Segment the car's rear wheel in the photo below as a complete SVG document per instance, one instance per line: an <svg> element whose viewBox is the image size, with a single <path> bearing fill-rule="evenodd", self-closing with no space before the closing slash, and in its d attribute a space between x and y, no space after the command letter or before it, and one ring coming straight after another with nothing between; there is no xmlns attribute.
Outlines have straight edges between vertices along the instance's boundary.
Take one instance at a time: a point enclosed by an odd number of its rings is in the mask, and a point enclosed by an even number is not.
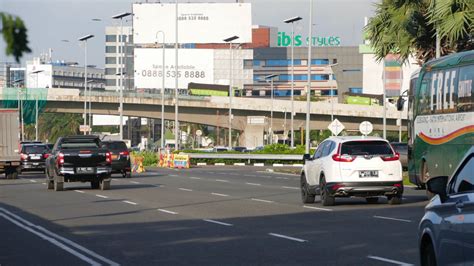
<svg viewBox="0 0 474 266"><path fill-rule="evenodd" d="M98 189L100 185L100 184L99 180L93 180L95 181L91 181L91 188L94 189Z"/></svg>
<svg viewBox="0 0 474 266"><path fill-rule="evenodd" d="M377 197L368 197L366 198L365 198L367 203L372 204L374 204L378 202L379 200L379 198Z"/></svg>
<svg viewBox="0 0 474 266"><path fill-rule="evenodd" d="M391 205L398 205L402 203L402 196L400 195L389 195L391 196L387 196L388 202Z"/></svg>
<svg viewBox="0 0 474 266"><path fill-rule="evenodd" d="M314 203L315 199L315 195L310 192L308 183L306 182L306 178L304 174L302 174L301 177L301 183L300 181L301 188L301 192L302 202L305 203Z"/></svg>
<svg viewBox="0 0 474 266"><path fill-rule="evenodd" d="M331 206L335 205L335 197L330 195L329 191L327 187L326 182L324 177L322 177L320 183L320 189L321 193L320 194L322 206Z"/></svg>
<svg viewBox="0 0 474 266"><path fill-rule="evenodd" d="M433 246L431 242L432 241L426 241L424 245L422 246L421 251L420 257L422 266L435 266L437 265L436 258Z"/></svg>

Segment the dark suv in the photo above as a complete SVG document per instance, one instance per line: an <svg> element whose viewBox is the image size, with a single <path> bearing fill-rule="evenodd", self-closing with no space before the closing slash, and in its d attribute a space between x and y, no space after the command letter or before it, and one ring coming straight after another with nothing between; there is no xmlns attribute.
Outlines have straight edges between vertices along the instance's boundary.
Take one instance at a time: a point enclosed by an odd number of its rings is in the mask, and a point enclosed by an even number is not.
<svg viewBox="0 0 474 266"><path fill-rule="evenodd" d="M131 165L130 154L125 142L121 141L102 141L102 145L109 150L112 156L112 173L121 173L124 178L131 178Z"/></svg>
<svg viewBox="0 0 474 266"><path fill-rule="evenodd" d="M38 143L26 143L21 145L21 166L19 172L20 173L23 171L43 171L44 173L45 167L45 160L49 155L50 151L46 144Z"/></svg>

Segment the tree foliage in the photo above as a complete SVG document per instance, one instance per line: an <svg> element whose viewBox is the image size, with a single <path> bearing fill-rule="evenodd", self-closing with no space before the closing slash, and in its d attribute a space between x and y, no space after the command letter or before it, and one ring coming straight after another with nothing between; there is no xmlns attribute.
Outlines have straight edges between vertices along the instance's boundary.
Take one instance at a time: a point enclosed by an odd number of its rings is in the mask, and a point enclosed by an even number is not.
<svg viewBox="0 0 474 266"><path fill-rule="evenodd" d="M21 18L17 17L11 15L6 13L0 12L1 21L0 30L2 34L6 44L6 54L14 56L16 61L19 62L20 58L26 53L32 52L28 45L27 30Z"/></svg>
<svg viewBox="0 0 474 266"><path fill-rule="evenodd" d="M421 64L435 57L436 51L436 32L438 32L441 42L441 55L455 52L474 49L474 0L382 0L374 6L376 9L374 17L370 19L368 24L365 29L371 45L375 51L376 59L381 60L387 55L391 53L399 54L402 61L405 62L410 56L414 55L420 64Z"/></svg>

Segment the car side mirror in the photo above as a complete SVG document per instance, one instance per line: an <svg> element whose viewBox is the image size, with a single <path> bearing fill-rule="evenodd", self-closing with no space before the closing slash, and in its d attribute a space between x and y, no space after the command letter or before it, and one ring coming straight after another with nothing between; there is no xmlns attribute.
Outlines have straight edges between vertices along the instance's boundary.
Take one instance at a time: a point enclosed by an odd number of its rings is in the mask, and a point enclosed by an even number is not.
<svg viewBox="0 0 474 266"><path fill-rule="evenodd" d="M396 106L398 111L402 111L403 110L404 102L405 104L405 99L401 96L400 96L397 101L397 102Z"/></svg>
<svg viewBox="0 0 474 266"><path fill-rule="evenodd" d="M430 178L427 182L427 190L432 193L439 195L441 202L445 202L448 198L446 190L447 185L448 181L448 176L438 176L436 177Z"/></svg>
<svg viewBox="0 0 474 266"><path fill-rule="evenodd" d="M306 162L308 160L312 160L311 155L309 154L304 154L303 157L303 161Z"/></svg>

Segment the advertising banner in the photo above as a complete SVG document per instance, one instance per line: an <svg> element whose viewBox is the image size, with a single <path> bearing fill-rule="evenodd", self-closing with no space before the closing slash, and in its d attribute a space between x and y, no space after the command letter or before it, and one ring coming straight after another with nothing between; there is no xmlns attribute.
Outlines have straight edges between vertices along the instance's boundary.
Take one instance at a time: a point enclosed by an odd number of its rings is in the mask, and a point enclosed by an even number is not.
<svg viewBox="0 0 474 266"><path fill-rule="evenodd" d="M190 160L189 155L175 154L159 154L159 158L158 167L167 168L189 168L190 166Z"/></svg>
<svg viewBox="0 0 474 266"><path fill-rule="evenodd" d="M162 59L163 51L159 48L135 48L135 87L141 89L160 89L162 85L162 78L165 74L165 88L174 88L176 74L178 77L178 87L185 90L190 82L201 83L214 83L214 53L212 49L180 49L178 53L179 57L179 63L178 70L175 69L175 49L165 49L165 70L162 69Z"/></svg>
<svg viewBox="0 0 474 266"><path fill-rule="evenodd" d="M178 43L224 43L224 39L228 38L235 35L240 37L235 43L248 43L252 42L251 3L184 3L178 5ZM165 38L165 43L175 43L175 35L176 11L174 3L138 3L133 5L133 12L134 44L146 44L162 42L162 35L156 33L163 31Z"/></svg>

